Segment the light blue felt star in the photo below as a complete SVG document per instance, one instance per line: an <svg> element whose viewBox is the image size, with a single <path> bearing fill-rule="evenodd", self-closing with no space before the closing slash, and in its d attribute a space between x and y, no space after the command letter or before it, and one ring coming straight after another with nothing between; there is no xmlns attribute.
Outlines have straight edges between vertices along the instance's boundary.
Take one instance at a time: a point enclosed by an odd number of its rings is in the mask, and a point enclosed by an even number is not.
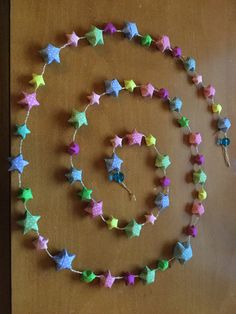
<svg viewBox="0 0 236 314"><path fill-rule="evenodd" d="M122 158L121 160L115 153L112 156L112 158L104 159L106 164L107 170L109 172L113 171L114 170L120 170L121 166L121 165L123 162Z"/></svg>
<svg viewBox="0 0 236 314"><path fill-rule="evenodd" d="M124 27L123 30L122 30L126 37L130 40L134 37L138 35L138 31L137 26L135 23L130 22L126 22Z"/></svg>
<svg viewBox="0 0 236 314"><path fill-rule="evenodd" d="M156 196L155 203L155 204L159 210L162 210L168 207L169 207L169 197L168 195L161 192Z"/></svg>
<svg viewBox="0 0 236 314"><path fill-rule="evenodd" d="M74 260L75 256L76 255L68 253L66 249L63 249L60 253L54 256L53 255L53 259L56 263L56 266L57 270L67 269L71 269L72 267L72 261Z"/></svg>
<svg viewBox="0 0 236 314"><path fill-rule="evenodd" d="M16 130L15 134L21 136L23 140L24 139L25 139L28 133L29 135L31 132L27 127L27 125L25 124L21 124L23 125L16 125Z"/></svg>
<svg viewBox="0 0 236 314"><path fill-rule="evenodd" d="M87 116L86 118L86 113L85 111L81 112L74 110L73 109L72 114L71 118L67 121L73 124L75 128L79 128L83 125L88 125Z"/></svg>
<svg viewBox="0 0 236 314"><path fill-rule="evenodd" d="M60 48L58 48L50 44L48 44L44 49L40 50L40 54L41 54L45 62L45 63L50 64L55 61L55 62L60 63L60 58L59 54L60 52Z"/></svg>
<svg viewBox="0 0 236 314"><path fill-rule="evenodd" d="M112 79L114 80L106 80L105 83L106 93L113 96L118 97L119 92L122 90L122 86L119 83L117 79Z"/></svg>
<svg viewBox="0 0 236 314"><path fill-rule="evenodd" d="M173 256L177 259L178 259L181 264L183 264L192 258L192 250L191 246L190 241L182 242L178 241L180 242L177 242L174 248Z"/></svg>
<svg viewBox="0 0 236 314"><path fill-rule="evenodd" d="M9 157L8 159L10 163L11 164L9 169L7 170L9 171L13 171L15 170L19 172L20 173L22 173L24 169L24 167L28 165L29 163L29 162L23 159L23 155L21 154L20 154L15 157Z"/></svg>
<svg viewBox="0 0 236 314"><path fill-rule="evenodd" d="M77 169L73 167L71 167L70 172L65 175L68 179L68 180L70 183L71 184L77 181L81 182L82 178L82 170Z"/></svg>

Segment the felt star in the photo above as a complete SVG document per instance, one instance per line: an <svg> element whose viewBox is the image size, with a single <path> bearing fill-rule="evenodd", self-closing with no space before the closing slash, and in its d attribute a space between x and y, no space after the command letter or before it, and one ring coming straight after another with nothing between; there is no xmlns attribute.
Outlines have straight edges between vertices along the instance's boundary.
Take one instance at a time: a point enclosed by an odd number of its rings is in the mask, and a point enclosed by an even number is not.
<svg viewBox="0 0 236 314"><path fill-rule="evenodd" d="M38 106L40 105L36 98L36 94L35 92L30 94L25 92L23 92L24 98L17 103L24 105L26 105L28 108L29 111L33 106Z"/></svg>
<svg viewBox="0 0 236 314"><path fill-rule="evenodd" d="M140 87L141 95L144 97L148 97L152 98L155 88L154 87L151 83L147 83L149 84L143 85Z"/></svg>
<svg viewBox="0 0 236 314"><path fill-rule="evenodd" d="M25 124L21 124L23 125L16 125L16 130L15 134L21 136L23 140L24 139L25 139L28 133L29 135L31 132L27 127L27 125Z"/></svg>
<svg viewBox="0 0 236 314"><path fill-rule="evenodd" d="M141 39L141 45L144 46L150 47L150 46L152 42L152 37L151 36L147 34L148 35L143 36Z"/></svg>
<svg viewBox="0 0 236 314"><path fill-rule="evenodd" d="M128 141L128 145L133 145L137 144L137 145L141 146L142 138L145 136L141 133L137 132L137 131L135 128L131 134L127 134L126 137Z"/></svg>
<svg viewBox="0 0 236 314"><path fill-rule="evenodd" d="M125 228L126 229L124 229L128 237L128 238L139 237L142 227L142 225L137 223L135 220L136 219L132 219Z"/></svg>
<svg viewBox="0 0 236 314"><path fill-rule="evenodd" d="M11 164L9 169L7 170L9 171L13 171L15 170L19 172L20 173L22 173L24 169L24 167L28 165L29 163L29 162L23 159L23 155L21 154L20 154L15 157L11 157L7 159L10 161L10 165Z"/></svg>
<svg viewBox="0 0 236 314"><path fill-rule="evenodd" d="M220 114L222 110L222 106L219 104L212 104L212 112L215 113L219 113Z"/></svg>
<svg viewBox="0 0 236 314"><path fill-rule="evenodd" d="M136 88L136 85L134 81L132 80L126 80L124 81L125 89L129 91L129 92L133 92L134 88Z"/></svg>
<svg viewBox="0 0 236 314"><path fill-rule="evenodd" d="M101 286L108 288L111 288L113 284L114 283L116 278L113 276L112 276L110 271L108 271L108 272L101 276L100 278L100 282Z"/></svg>
<svg viewBox="0 0 236 314"><path fill-rule="evenodd" d="M162 210L168 207L169 207L169 197L168 195L161 192L156 196L155 203L155 204L159 210Z"/></svg>
<svg viewBox="0 0 236 314"><path fill-rule="evenodd" d="M149 135L145 137L145 141L147 146L151 146L156 144L156 139L153 135L149 134Z"/></svg>
<svg viewBox="0 0 236 314"><path fill-rule="evenodd" d="M188 127L189 125L189 119L188 119L184 116L182 117L180 118L182 119L178 119L178 122L181 127Z"/></svg>
<svg viewBox="0 0 236 314"><path fill-rule="evenodd" d="M42 86L45 86L45 82L43 76L44 75L40 75L33 73L32 76L32 80L29 81L30 84L33 85L36 89Z"/></svg>
<svg viewBox="0 0 236 314"><path fill-rule="evenodd" d="M39 236L34 242L33 240L33 244L37 250L43 250L48 248L48 244L47 246L49 240L40 235Z"/></svg>
<svg viewBox="0 0 236 314"><path fill-rule="evenodd" d="M22 203L26 203L29 201L27 200L33 199L33 197L32 190L29 188L20 188L18 192L17 198L22 200L24 202Z"/></svg>
<svg viewBox="0 0 236 314"><path fill-rule="evenodd" d="M126 22L124 28L122 30L125 35L125 37L126 37L130 40L134 37L138 35L138 30L136 24L131 22Z"/></svg>
<svg viewBox="0 0 236 314"><path fill-rule="evenodd" d="M157 48L162 52L163 52L170 49L171 47L169 37L165 35L164 35L160 37L159 37L157 41L156 42Z"/></svg>
<svg viewBox="0 0 236 314"><path fill-rule="evenodd" d="M112 228L117 228L118 226L118 219L113 217L112 215L107 221L106 219L106 223L107 225L109 230L114 229Z"/></svg>
<svg viewBox="0 0 236 314"><path fill-rule="evenodd" d="M153 225L155 222L157 218L156 219L156 215L155 217L152 213L145 215L146 221L146 223L151 223Z"/></svg>
<svg viewBox="0 0 236 314"><path fill-rule="evenodd" d="M190 241L182 242L178 241L174 248L173 256L177 259L178 259L181 264L183 264L188 261L188 260L192 258L192 250L191 246Z"/></svg>
<svg viewBox="0 0 236 314"><path fill-rule="evenodd" d="M70 183L71 184L77 181L81 182L82 180L82 170L77 169L73 167L71 167L70 172L64 175L68 178L68 180Z"/></svg>
<svg viewBox="0 0 236 314"><path fill-rule="evenodd" d="M159 260L157 264L158 270L164 271L168 269L169 267L169 261L164 259L163 260Z"/></svg>
<svg viewBox="0 0 236 314"><path fill-rule="evenodd" d="M169 101L169 105L171 110L173 111L180 112L180 111L182 107L182 100L180 98L176 97L175 97Z"/></svg>
<svg viewBox="0 0 236 314"><path fill-rule="evenodd" d="M205 183L207 179L207 175L206 174L203 170L199 169L198 171L194 171L193 174L193 180L194 184L200 183L198 184L203 184Z"/></svg>
<svg viewBox="0 0 236 314"><path fill-rule="evenodd" d="M82 200L91 200L91 198L92 190L88 189L85 187L84 186L80 192L79 191L79 196L80 196Z"/></svg>
<svg viewBox="0 0 236 314"><path fill-rule="evenodd" d="M121 147L122 147L122 142L123 138L118 137L120 136L114 135L116 136L112 139L111 140L112 145L114 148Z"/></svg>
<svg viewBox="0 0 236 314"><path fill-rule="evenodd" d="M50 44L48 44L44 49L40 50L40 54L41 54L43 58L45 63L50 64L53 62L60 63L60 58L59 54L60 52L60 48L58 48Z"/></svg>
<svg viewBox="0 0 236 314"><path fill-rule="evenodd" d="M115 33L116 31L117 33L117 30L115 26L110 22L105 25L107 26L105 26L103 31L108 34L112 34L111 35Z"/></svg>
<svg viewBox="0 0 236 314"><path fill-rule="evenodd" d="M184 59L184 66L185 70L190 72L194 72L196 68L196 60L191 57L187 57L185 61Z"/></svg>
<svg viewBox="0 0 236 314"><path fill-rule="evenodd" d="M70 46L78 47L76 46L78 46L78 42L80 38L79 38L75 32L73 30L72 34L66 34L67 40L67 44Z"/></svg>
<svg viewBox="0 0 236 314"><path fill-rule="evenodd" d="M90 103L90 105L98 105L100 101L100 95L99 95L94 92L92 92L92 94L88 96L87 97Z"/></svg>
<svg viewBox="0 0 236 314"><path fill-rule="evenodd" d="M23 227L24 231L22 232L25 234L32 230L38 232L38 225L37 223L40 218L41 218L40 216L36 216L32 215L29 211L26 211L25 214L25 218L22 220L18 221L18 224Z"/></svg>
<svg viewBox="0 0 236 314"><path fill-rule="evenodd" d="M124 277L126 285L131 286L129 285L134 285L135 281L135 275L134 275L130 273L126 273Z"/></svg>
<svg viewBox="0 0 236 314"><path fill-rule="evenodd" d="M96 275L90 270L84 270L81 275L81 280L84 282L89 283L93 281L96 277Z"/></svg>
<svg viewBox="0 0 236 314"><path fill-rule="evenodd" d="M97 201L92 200L91 201L88 206L88 207L85 208L85 211L89 213L92 217L93 218L98 217L96 216L101 216L103 213L103 202L101 201L95 202Z"/></svg>
<svg viewBox="0 0 236 314"><path fill-rule="evenodd" d="M69 145L68 149L68 153L71 155L77 155L79 153L80 149L79 145L77 143L73 142Z"/></svg>
<svg viewBox="0 0 236 314"><path fill-rule="evenodd" d="M207 193L205 189L203 188L201 188L198 192L198 199L201 201L205 200L207 197Z"/></svg>
<svg viewBox="0 0 236 314"><path fill-rule="evenodd" d="M86 118L86 113L85 111L81 112L74 110L73 109L72 115L70 119L67 121L73 124L76 129L77 127L77 129L84 125L88 125L87 116Z"/></svg>
<svg viewBox="0 0 236 314"><path fill-rule="evenodd" d="M92 26L90 32L86 33L85 36L86 38L92 46L102 45L104 44L103 35L103 31L94 26Z"/></svg>
<svg viewBox="0 0 236 314"><path fill-rule="evenodd" d="M56 266L57 270L67 269L71 269L72 267L72 261L74 260L75 256L74 254L70 254L66 249L63 249L60 253L54 256L53 255L53 259L56 263Z"/></svg>
<svg viewBox="0 0 236 314"><path fill-rule="evenodd" d="M151 270L148 266L144 266L146 267L144 268L139 276L144 282L146 284L150 284L154 282L155 280L155 274L156 276L155 270Z"/></svg>
<svg viewBox="0 0 236 314"><path fill-rule="evenodd" d="M167 169L171 163L170 159L168 155L162 155L158 154L155 161L155 166L162 169Z"/></svg>
<svg viewBox="0 0 236 314"><path fill-rule="evenodd" d="M117 79L112 79L114 80L107 80L105 81L105 85L106 93L110 95L112 95L116 97L118 97L119 92L122 90L122 86L119 83Z"/></svg>
<svg viewBox="0 0 236 314"><path fill-rule="evenodd" d="M105 160L106 165L108 173L109 172L110 172L114 170L120 170L121 166L121 165L123 162L123 160L118 157L115 153L113 153L112 158L106 159Z"/></svg>

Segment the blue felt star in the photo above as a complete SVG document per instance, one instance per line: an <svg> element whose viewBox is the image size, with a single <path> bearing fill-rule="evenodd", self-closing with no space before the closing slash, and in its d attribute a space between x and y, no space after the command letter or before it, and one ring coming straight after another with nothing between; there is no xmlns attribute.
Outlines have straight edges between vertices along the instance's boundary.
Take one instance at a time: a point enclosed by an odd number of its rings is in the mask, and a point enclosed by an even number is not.
<svg viewBox="0 0 236 314"><path fill-rule="evenodd" d="M191 246L190 241L182 242L178 241L180 242L177 242L174 248L173 256L177 259L178 259L181 264L183 264L192 258L192 250Z"/></svg>
<svg viewBox="0 0 236 314"><path fill-rule="evenodd" d="M50 44L48 44L44 49L40 50L40 54L41 54L45 62L45 63L49 64L53 62L54 61L58 63L60 63L60 58L59 54L60 52L60 48L58 48Z"/></svg>
<svg viewBox="0 0 236 314"><path fill-rule="evenodd" d="M23 140L24 139L25 139L27 134L30 134L31 133L29 129L28 129L26 124L21 124L23 125L16 125L16 133L14 134L21 136Z"/></svg>
<svg viewBox="0 0 236 314"><path fill-rule="evenodd" d="M121 166L121 165L123 162L122 158L121 160L115 153L112 156L112 158L106 159L105 160L106 165L108 173L109 172L110 172L114 170L120 170Z"/></svg>
<svg viewBox="0 0 236 314"><path fill-rule="evenodd" d="M71 167L70 172L65 175L68 179L68 180L71 184L77 181L80 181L81 183L82 177L82 170L77 169L73 167Z"/></svg>
<svg viewBox="0 0 236 314"><path fill-rule="evenodd" d="M76 255L68 253L66 249L64 249L57 255L53 256L53 260L56 262L56 266L57 270L67 269L71 269L72 267L72 261L74 260L75 256Z"/></svg>
<svg viewBox="0 0 236 314"><path fill-rule="evenodd" d="M126 22L124 27L123 30L122 30L126 37L130 40L134 37L138 35L138 31L137 26L135 23L130 22Z"/></svg>
<svg viewBox="0 0 236 314"><path fill-rule="evenodd" d="M17 155L19 156L13 157L8 158L8 160L9 160L11 164L9 169L8 170L8 171L12 171L16 170L20 173L22 173L25 166L29 164L29 162L23 159L23 155L21 154Z"/></svg>
<svg viewBox="0 0 236 314"><path fill-rule="evenodd" d="M118 95L120 91L121 89L122 91L122 87L119 83L117 79L114 79L110 81L108 80L106 80L105 83L106 93L110 95L112 95L116 97L118 97Z"/></svg>

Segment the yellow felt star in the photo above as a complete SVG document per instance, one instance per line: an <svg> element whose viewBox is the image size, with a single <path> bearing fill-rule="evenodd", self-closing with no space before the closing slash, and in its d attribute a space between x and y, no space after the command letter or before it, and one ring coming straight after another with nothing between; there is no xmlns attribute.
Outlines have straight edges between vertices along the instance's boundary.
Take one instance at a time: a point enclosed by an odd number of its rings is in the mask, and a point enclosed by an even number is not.
<svg viewBox="0 0 236 314"><path fill-rule="evenodd" d="M117 219L112 216L107 220L106 221L109 231L110 230L114 228L117 228L118 226L118 219Z"/></svg>
<svg viewBox="0 0 236 314"><path fill-rule="evenodd" d="M153 135L149 134L149 135L145 137L146 144L147 146L151 146L156 144L156 139Z"/></svg>
<svg viewBox="0 0 236 314"><path fill-rule="evenodd" d="M136 86L135 82L132 80L126 80L124 81L125 89L129 91L129 92L133 92L133 91Z"/></svg>
<svg viewBox="0 0 236 314"><path fill-rule="evenodd" d="M34 85L35 88L37 88L41 86L44 86L45 84L45 82L43 78L43 75L39 75L34 73L32 75L32 80L28 82L32 85Z"/></svg>

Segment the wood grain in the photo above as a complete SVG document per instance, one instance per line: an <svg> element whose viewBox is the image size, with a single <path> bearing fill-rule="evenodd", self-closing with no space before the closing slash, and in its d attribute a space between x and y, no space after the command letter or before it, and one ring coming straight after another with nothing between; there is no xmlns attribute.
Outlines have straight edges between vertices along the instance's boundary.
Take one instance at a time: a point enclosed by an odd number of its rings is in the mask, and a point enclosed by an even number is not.
<svg viewBox="0 0 236 314"><path fill-rule="evenodd" d="M224 107L224 113L234 122L230 133L232 140L230 156L234 163L230 170L225 167L220 149L214 143L212 117L205 102L188 80L184 71L173 60L152 49L146 49L117 35L111 38L105 38L105 46L93 48L81 42L79 49L65 49L61 54L61 65L52 64L45 75L46 87L39 90L38 96L41 106L33 111L29 124L32 134L28 137L24 149L25 158L30 161L30 165L25 171L23 177L26 186L30 186L34 193L34 200L30 203L31 211L41 215L40 231L50 239L51 250L66 248L77 255L74 265L99 271L109 269L116 274L124 270L132 270L154 262L159 256L171 256L171 247L190 220L186 208L192 199L193 185L186 182L186 176L191 170L188 147L183 143L183 135L173 122L173 118L158 99L144 100L140 96L122 93L118 99L108 97L103 100L102 105L89 112L89 127L81 129L78 140L82 150L77 163L83 168L87 184L93 188L95 197L105 200L106 212L119 217L123 220L140 216L153 190L156 175L150 163L150 155L146 149L122 150L121 155L125 160L127 182L139 198L136 203L131 202L125 192L117 186L108 182L102 159L110 152L108 140L112 135L129 131L134 128L157 136L161 149L170 155L173 163L169 173L172 181L171 196L172 206L161 217L156 226L144 229L140 238L129 240L114 232L109 232L97 220L93 221L83 214L80 202L75 196L75 187L68 186L64 179L65 170L69 167L68 157L64 152L65 145L69 142L72 131L67 122L72 108L83 108L86 95L93 90L103 92L103 80L115 78L122 80L131 78L140 83L151 82L157 86L168 88L171 94L180 96L184 101L183 113L191 119L192 129L201 131L204 141L200 148L206 157L206 170L208 174L206 212L199 225L199 235L193 243L194 257L185 267L176 263L170 271L158 274L155 284L145 287L140 283L130 289L120 283L111 290L101 289L95 285L83 285L78 278L67 272L56 273L50 260L43 254L32 250L31 237L24 237L14 223L22 210L20 203L12 202L12 301L14 314L73 314L163 313L200 314L232 314L236 312L235 204L236 200L235 187L235 131L236 109L235 105L236 47L236 4L234 0L166 1L129 1L55 0L47 1L11 0L11 99L12 125L22 122L24 113L16 104L22 90L28 90L31 73L40 71L42 64L38 51L49 42L61 46L65 41L65 34L74 30L81 35L93 24L100 26L105 22L112 21L121 27L126 20L136 21L141 33L168 34L173 44L182 47L185 55L195 56L197 67L205 79L216 87L218 100ZM12 186L14 196L17 188L17 178L14 174ZM12 138L12 155L17 151L17 141Z"/></svg>

